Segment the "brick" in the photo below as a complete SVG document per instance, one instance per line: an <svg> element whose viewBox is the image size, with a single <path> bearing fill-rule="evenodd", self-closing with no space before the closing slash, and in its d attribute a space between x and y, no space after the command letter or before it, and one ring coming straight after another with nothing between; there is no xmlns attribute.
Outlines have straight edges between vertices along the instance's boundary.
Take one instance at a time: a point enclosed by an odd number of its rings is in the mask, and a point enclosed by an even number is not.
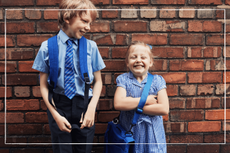
<svg viewBox="0 0 230 153"><path fill-rule="evenodd" d="M125 34L117 34L116 37L116 43L114 44L119 45L127 45L128 43L129 36Z"/></svg>
<svg viewBox="0 0 230 153"><path fill-rule="evenodd" d="M184 48L182 47L153 47L152 51L154 56L162 58L184 58Z"/></svg>
<svg viewBox="0 0 230 153"><path fill-rule="evenodd" d="M45 20L54 19L58 19L58 10L45 10L44 13L44 18Z"/></svg>
<svg viewBox="0 0 230 153"><path fill-rule="evenodd" d="M188 146L187 151L187 153L195 153L193 152L202 153L200 152L207 153L219 153L219 145L190 145L192 146Z"/></svg>
<svg viewBox="0 0 230 153"><path fill-rule="evenodd" d="M116 46L116 48L112 48L112 56L113 60L115 58L125 58L126 56L127 48L122 48L124 47L120 48L122 47L117 48Z"/></svg>
<svg viewBox="0 0 230 153"><path fill-rule="evenodd" d="M105 79L104 84L112 84L112 74L110 72L109 74L105 74Z"/></svg>
<svg viewBox="0 0 230 153"><path fill-rule="evenodd" d="M191 32L202 32L203 28L203 25L201 21L196 21L192 20L194 21L188 21L188 31Z"/></svg>
<svg viewBox="0 0 230 153"><path fill-rule="evenodd" d="M43 130L43 134L49 134L50 135L51 134L49 126L49 124L45 124L43 127L44 131Z"/></svg>
<svg viewBox="0 0 230 153"><path fill-rule="evenodd" d="M60 0L48 0L50 1L44 0L37 0L36 6L37 5L56 5L60 3L62 1Z"/></svg>
<svg viewBox="0 0 230 153"><path fill-rule="evenodd" d="M27 123L48 123L48 119L47 114L46 112L29 112L25 113L25 119Z"/></svg>
<svg viewBox="0 0 230 153"><path fill-rule="evenodd" d="M211 46L216 45L224 45L224 35L220 34L214 34L210 35L207 35L206 38L206 45L213 45Z"/></svg>
<svg viewBox="0 0 230 153"><path fill-rule="evenodd" d="M195 16L195 9L194 8L186 7L182 7L179 11L179 18L194 18Z"/></svg>
<svg viewBox="0 0 230 153"><path fill-rule="evenodd" d="M109 58L109 47L100 47L98 48L100 53L103 59L104 58Z"/></svg>
<svg viewBox="0 0 230 153"><path fill-rule="evenodd" d="M0 6L18 6L16 7L21 6L33 6L34 5L33 1L34 2L33 0L25 0L21 1L9 0L3 0L0 2Z"/></svg>
<svg viewBox="0 0 230 153"><path fill-rule="evenodd" d="M224 120L225 117L224 110L206 110L205 113L205 119L208 120L219 120L217 121L221 120ZM229 120L230 119L229 115L230 113L230 109L226 109L226 120Z"/></svg>
<svg viewBox="0 0 230 153"><path fill-rule="evenodd" d="M170 109L184 109L185 107L185 99L183 98L170 98L169 101L169 105ZM167 89L168 91L168 87L167 85Z"/></svg>
<svg viewBox="0 0 230 153"><path fill-rule="evenodd" d="M8 34L13 33L33 33L35 32L34 27L35 27L35 23L33 22L8 22L7 24L7 28L6 30ZM3 28L3 25L0 25L1 29L0 31L3 31L1 32L5 31L1 28Z"/></svg>
<svg viewBox="0 0 230 153"><path fill-rule="evenodd" d="M25 17L31 20L33 20L38 19L36 20L41 19L41 11L39 10L25 10Z"/></svg>
<svg viewBox="0 0 230 153"><path fill-rule="evenodd" d="M157 14L157 12L156 7L152 7L144 6L142 7L140 7L140 17L143 18L156 18Z"/></svg>
<svg viewBox="0 0 230 153"><path fill-rule="evenodd" d="M188 132L219 132L221 129L221 122L219 121L202 121L198 122L189 122L188 125Z"/></svg>
<svg viewBox="0 0 230 153"><path fill-rule="evenodd" d="M184 122L170 122L172 123L168 123L167 128L168 126L168 130L166 130L166 133L182 133L186 132L186 123Z"/></svg>
<svg viewBox="0 0 230 153"><path fill-rule="evenodd" d="M106 131L108 123L95 123L95 134L104 134Z"/></svg>
<svg viewBox="0 0 230 153"><path fill-rule="evenodd" d="M220 0L207 0L205 1L201 0L190 0L189 3L189 4L200 5L221 5L222 3L222 1Z"/></svg>
<svg viewBox="0 0 230 153"><path fill-rule="evenodd" d="M162 18L176 18L176 10L169 10L172 8L164 8L160 9L160 10L159 14L160 12L159 17Z"/></svg>
<svg viewBox="0 0 230 153"><path fill-rule="evenodd" d="M188 83L202 83L202 74L203 76L202 72L194 72L192 73L188 73Z"/></svg>
<svg viewBox="0 0 230 153"><path fill-rule="evenodd" d="M127 69L127 68L126 64L124 60L118 60L114 61L104 61L106 66L105 70L104 68L103 71L126 71Z"/></svg>
<svg viewBox="0 0 230 153"><path fill-rule="evenodd" d="M216 58L221 56L221 47L204 47L203 50L203 57L211 58L215 57L213 58Z"/></svg>
<svg viewBox="0 0 230 153"><path fill-rule="evenodd" d="M230 144L223 144L225 145L220 145L221 151L221 153L228 153L230 149ZM230 2L229 1L229 3L230 3Z"/></svg>
<svg viewBox="0 0 230 153"><path fill-rule="evenodd" d="M226 79L226 83L230 83L230 72L226 72L226 73L227 74L223 73L223 83L225 83L225 79Z"/></svg>
<svg viewBox="0 0 230 153"><path fill-rule="evenodd" d="M167 145L167 152L170 153L185 153L186 151L186 145L181 145L177 146L173 145Z"/></svg>
<svg viewBox="0 0 230 153"><path fill-rule="evenodd" d="M12 97L12 87L7 87L6 90L6 96L8 98ZM1 98L5 97L5 87L0 87L0 98Z"/></svg>
<svg viewBox="0 0 230 153"><path fill-rule="evenodd" d="M15 19L16 20L23 19L23 10L7 10L5 11L6 15L6 19Z"/></svg>
<svg viewBox="0 0 230 153"><path fill-rule="evenodd" d="M110 4L110 0L92 0L92 3L95 5L106 5Z"/></svg>
<svg viewBox="0 0 230 153"><path fill-rule="evenodd" d="M151 4L162 4L165 5L163 4L168 5L178 5L185 4L185 0L151 0Z"/></svg>
<svg viewBox="0 0 230 153"><path fill-rule="evenodd" d="M199 121L204 119L204 111L202 110L184 110L176 111L178 110L172 111L174 110L170 111L170 115L171 121Z"/></svg>
<svg viewBox="0 0 230 153"><path fill-rule="evenodd" d="M167 95L170 96L177 96L178 94L178 85L167 85Z"/></svg>
<svg viewBox="0 0 230 153"><path fill-rule="evenodd" d="M48 143L52 142L51 137L49 136L45 136L41 137L33 136L34 137L29 137L28 139L28 143ZM44 145L44 147L46 146L48 145ZM51 146L50 144L49 146Z"/></svg>
<svg viewBox="0 0 230 153"><path fill-rule="evenodd" d="M151 21L150 24L150 30L153 31L168 32L181 32L185 31L185 24L186 26L185 22L177 21Z"/></svg>
<svg viewBox="0 0 230 153"><path fill-rule="evenodd" d="M12 125L8 125L8 134L11 135L32 135L30 134L34 135L38 135L42 134L42 125L34 124L14 124Z"/></svg>
<svg viewBox="0 0 230 153"><path fill-rule="evenodd" d="M28 86L15 86L14 89L14 95L17 97L29 97L30 95L30 87Z"/></svg>
<svg viewBox="0 0 230 153"><path fill-rule="evenodd" d="M27 59L33 60L34 58L34 50L31 48L7 48L6 53L7 55L6 56L7 60L27 60L25 59L29 60ZM5 58L5 49L0 49L0 60L4 60Z"/></svg>
<svg viewBox="0 0 230 153"><path fill-rule="evenodd" d="M97 110L112 110L113 107L112 100L108 99L100 99L97 106Z"/></svg>
<svg viewBox="0 0 230 153"><path fill-rule="evenodd" d="M115 43L115 39L110 35L105 34L102 34L98 35L93 35L93 39L97 44L97 45L101 46L99 45L113 45Z"/></svg>
<svg viewBox="0 0 230 153"><path fill-rule="evenodd" d="M216 86L216 90L215 91L216 95L223 95L225 92L228 96L230 93L230 89L229 91L230 87L230 84L226 84L226 91L225 89L225 85L223 84L217 84Z"/></svg>
<svg viewBox="0 0 230 153"><path fill-rule="evenodd" d="M89 32L95 32L93 33L98 32L109 32L110 30L110 22L108 21L96 21L92 23L91 28Z"/></svg>
<svg viewBox="0 0 230 153"><path fill-rule="evenodd" d="M224 10L216 10L216 18L219 19L224 19Z"/></svg>
<svg viewBox="0 0 230 153"><path fill-rule="evenodd" d="M140 41L140 40L145 43L152 45L166 45L167 43L167 34L132 34L132 40L131 40L132 42L136 41Z"/></svg>
<svg viewBox="0 0 230 153"><path fill-rule="evenodd" d="M3 20L3 9L0 9L0 20Z"/></svg>
<svg viewBox="0 0 230 153"><path fill-rule="evenodd" d="M201 10L197 10L197 18L201 19L205 19L210 18L210 19L214 18L215 14L215 10L203 10L199 9Z"/></svg>
<svg viewBox="0 0 230 153"><path fill-rule="evenodd" d="M7 99L7 110L39 110L40 108L39 100L37 99L12 99L14 100L9 99L8 101Z"/></svg>
<svg viewBox="0 0 230 153"><path fill-rule="evenodd" d="M104 97L105 97L106 93L106 87L104 86L102 88L101 95L99 96Z"/></svg>
<svg viewBox="0 0 230 153"><path fill-rule="evenodd" d="M0 152L3 153L9 153L9 149L0 149Z"/></svg>
<svg viewBox="0 0 230 153"><path fill-rule="evenodd" d="M16 42L15 44L15 36L11 35L7 35L6 38L6 45L7 47L11 47L15 46ZM5 36L0 36L0 47L5 47Z"/></svg>
<svg viewBox="0 0 230 153"><path fill-rule="evenodd" d="M186 108L189 109L198 109L213 108L219 108L220 106L220 98L214 97L212 98L187 98L186 104Z"/></svg>
<svg viewBox="0 0 230 153"><path fill-rule="evenodd" d="M33 86L32 88L32 92L34 97L42 97L41 94L40 90L40 86Z"/></svg>
<svg viewBox="0 0 230 153"><path fill-rule="evenodd" d="M203 40L203 35L201 34L172 34L170 37L170 44L173 45L203 45L204 41Z"/></svg>
<svg viewBox="0 0 230 153"><path fill-rule="evenodd" d="M214 86L211 84L207 84L209 85L198 85L198 88L197 95L212 95L214 90Z"/></svg>
<svg viewBox="0 0 230 153"><path fill-rule="evenodd" d="M113 21L114 31L117 32L147 32L147 22L145 21Z"/></svg>
<svg viewBox="0 0 230 153"><path fill-rule="evenodd" d="M122 7L121 12L121 18L137 18L138 17L137 14L137 9L134 7Z"/></svg>
<svg viewBox="0 0 230 153"><path fill-rule="evenodd" d="M20 46L40 46L42 42L46 40L52 36L53 35L48 34L40 35L36 34L33 34L29 35L17 35L17 45Z"/></svg>
<svg viewBox="0 0 230 153"><path fill-rule="evenodd" d="M37 83L37 75L33 74L8 74L7 76L7 80L6 84L9 85L36 85ZM3 84L5 84L5 78L3 78Z"/></svg>
<svg viewBox="0 0 230 153"><path fill-rule="evenodd" d="M7 112L6 115L6 124L11 123L23 123L24 121L24 114L22 113L17 113ZM5 113L1 112L0 113L0 123L5 123Z"/></svg>
<svg viewBox="0 0 230 153"><path fill-rule="evenodd" d="M172 72L168 73L162 74L163 77L167 83L185 83L186 77L186 73L181 72L179 73L175 73Z"/></svg>
<svg viewBox="0 0 230 153"><path fill-rule="evenodd" d="M206 32L221 32L222 30L222 23L217 21L204 21L203 24L203 31Z"/></svg>
<svg viewBox="0 0 230 153"><path fill-rule="evenodd" d="M195 96L196 94L196 86L194 85L181 85L180 88L180 95L183 96Z"/></svg>
<svg viewBox="0 0 230 153"><path fill-rule="evenodd" d="M230 121L226 121L226 125L226 129L223 125L222 127L222 131L226 131L224 130L229 131L230 131ZM225 120L223 123L222 125L225 124L225 122L224 124Z"/></svg>
<svg viewBox="0 0 230 153"><path fill-rule="evenodd" d="M129 4L133 5L138 4L139 5L148 4L148 0L128 0L124 1L120 0L112 0L112 4L114 5L123 4L121 5Z"/></svg>
<svg viewBox="0 0 230 153"><path fill-rule="evenodd" d="M167 60L162 60L154 59L154 60L153 63L154 61L152 68L151 66L149 70L152 71L163 71L167 70Z"/></svg>
<svg viewBox="0 0 230 153"><path fill-rule="evenodd" d="M20 61L19 60L18 65L19 72L37 72L37 70L32 69L32 66L34 61Z"/></svg>
<svg viewBox="0 0 230 153"><path fill-rule="evenodd" d="M3 62L4 61L0 61L0 72L3 73L3 72L10 73L16 72L17 69L16 62L12 61L7 61L5 66L5 61ZM5 68L6 65L6 70Z"/></svg>
<svg viewBox="0 0 230 153"><path fill-rule="evenodd" d="M226 54L224 53L225 58L226 57L230 57L230 47L226 47Z"/></svg>
<svg viewBox="0 0 230 153"><path fill-rule="evenodd" d="M173 61L171 60L169 65L171 66L169 67L171 71L203 71L204 67L204 61L202 60L179 60L181 61L177 60Z"/></svg>
<svg viewBox="0 0 230 153"><path fill-rule="evenodd" d="M170 143L202 143L203 141L203 135L184 135L180 134L182 135L171 135L170 138Z"/></svg>
<svg viewBox="0 0 230 153"><path fill-rule="evenodd" d="M111 19L118 18L119 12L118 10L102 10L102 18L105 19L103 18L107 19ZM106 8L109 9L119 9L117 7L115 8Z"/></svg>
<svg viewBox="0 0 230 153"><path fill-rule="evenodd" d="M207 134L209 135L204 135L204 142L207 143L224 143L224 134Z"/></svg>
<svg viewBox="0 0 230 153"><path fill-rule="evenodd" d="M37 25L37 32L39 33L54 32L58 32L59 31L58 24L57 22L49 22L45 21L47 22L38 22Z"/></svg>
<svg viewBox="0 0 230 153"><path fill-rule="evenodd" d="M101 122L107 122L111 121L116 117L118 117L120 112L118 111L102 111L104 112L100 112L98 115L98 121Z"/></svg>
<svg viewBox="0 0 230 153"><path fill-rule="evenodd" d="M224 70L226 68L223 60L207 60L206 63L206 70Z"/></svg>
<svg viewBox="0 0 230 153"><path fill-rule="evenodd" d="M221 81L221 77L222 79L221 74L221 72L204 72L202 78L202 82L205 83L220 83Z"/></svg>
<svg viewBox="0 0 230 153"><path fill-rule="evenodd" d="M114 85L108 85L106 89L106 92L108 96L114 96L116 88L116 86Z"/></svg>

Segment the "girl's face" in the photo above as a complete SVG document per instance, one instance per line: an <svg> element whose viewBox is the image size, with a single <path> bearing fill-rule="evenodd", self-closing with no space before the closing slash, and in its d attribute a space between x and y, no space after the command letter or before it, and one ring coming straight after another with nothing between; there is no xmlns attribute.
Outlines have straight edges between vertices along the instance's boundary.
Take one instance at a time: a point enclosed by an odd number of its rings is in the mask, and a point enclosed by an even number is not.
<svg viewBox="0 0 230 153"><path fill-rule="evenodd" d="M75 38L80 39L84 34L90 30L90 25L92 21L90 14L89 10L88 12L87 10L86 13L82 13L81 17L78 15L70 19L65 21L66 23L66 28L62 30L71 38Z"/></svg>
<svg viewBox="0 0 230 153"><path fill-rule="evenodd" d="M143 45L141 45L137 44L139 45L134 45L130 47L130 50L127 61L127 66L134 75L136 77L144 77L146 76L149 69L153 64L153 61L150 56L150 52L149 48Z"/></svg>

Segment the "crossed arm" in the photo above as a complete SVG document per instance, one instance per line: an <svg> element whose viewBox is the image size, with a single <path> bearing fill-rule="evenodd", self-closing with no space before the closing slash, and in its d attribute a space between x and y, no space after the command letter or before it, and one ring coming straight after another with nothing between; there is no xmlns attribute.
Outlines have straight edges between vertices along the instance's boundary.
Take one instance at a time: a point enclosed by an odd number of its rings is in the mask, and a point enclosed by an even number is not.
<svg viewBox="0 0 230 153"><path fill-rule="evenodd" d="M169 112L169 103L167 94L166 89L162 89L158 92L157 96L154 95L149 95L147 98L145 106L143 108L143 113L149 115L167 115ZM127 111L131 110L136 109L140 100L140 98L138 98L126 97L126 90L122 87L117 87L114 98L114 105L115 109L123 111ZM157 97L157 101L155 98Z"/></svg>

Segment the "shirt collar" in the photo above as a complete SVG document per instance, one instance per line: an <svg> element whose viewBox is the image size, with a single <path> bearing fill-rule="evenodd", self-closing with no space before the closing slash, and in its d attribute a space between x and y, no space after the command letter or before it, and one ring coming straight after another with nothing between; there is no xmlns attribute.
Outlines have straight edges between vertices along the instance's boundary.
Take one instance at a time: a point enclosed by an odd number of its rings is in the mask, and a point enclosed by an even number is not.
<svg viewBox="0 0 230 153"><path fill-rule="evenodd" d="M131 71L129 71L128 75L130 79L131 79L133 80L133 84L137 85L146 84L147 82L148 74L147 77L140 83L139 83ZM148 73L149 73L149 72L148 71ZM134 80L135 80L135 81L134 82Z"/></svg>
<svg viewBox="0 0 230 153"><path fill-rule="evenodd" d="M69 41L69 39L73 40L76 45L78 45L78 39L70 38L69 35L68 37L64 31L60 30L58 34L59 37L62 42L62 43L66 43L68 39Z"/></svg>

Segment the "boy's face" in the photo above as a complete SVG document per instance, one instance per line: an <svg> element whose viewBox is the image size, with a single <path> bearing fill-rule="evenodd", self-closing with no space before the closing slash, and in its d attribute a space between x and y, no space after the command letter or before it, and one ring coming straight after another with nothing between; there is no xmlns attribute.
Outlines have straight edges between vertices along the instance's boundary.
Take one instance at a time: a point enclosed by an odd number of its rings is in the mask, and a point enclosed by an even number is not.
<svg viewBox="0 0 230 153"><path fill-rule="evenodd" d="M128 57L127 66L134 75L136 77L145 76L147 73L149 69L153 64L153 60L150 57L149 49L145 46L141 45L133 45L135 46L131 46L129 55Z"/></svg>
<svg viewBox="0 0 230 153"><path fill-rule="evenodd" d="M84 34L90 30L90 25L92 21L90 14L91 13L87 10L84 14L84 11L81 16L78 15L68 20L65 20L66 23L66 27L62 30L71 38L75 38L80 39Z"/></svg>

